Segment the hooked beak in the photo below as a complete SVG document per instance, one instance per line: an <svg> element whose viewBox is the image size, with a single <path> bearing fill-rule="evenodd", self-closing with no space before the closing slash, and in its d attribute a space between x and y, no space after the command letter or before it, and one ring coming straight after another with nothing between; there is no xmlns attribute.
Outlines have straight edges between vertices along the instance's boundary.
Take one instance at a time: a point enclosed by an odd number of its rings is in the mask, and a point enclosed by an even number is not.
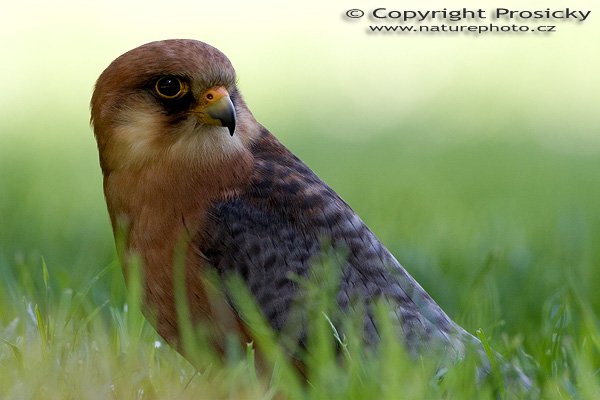
<svg viewBox="0 0 600 400"><path fill-rule="evenodd" d="M236 120L235 109L228 92L224 87L218 86L209 89L203 94L199 104L194 111L198 115L198 119L206 124L227 127L231 136L233 136L236 125Z"/></svg>

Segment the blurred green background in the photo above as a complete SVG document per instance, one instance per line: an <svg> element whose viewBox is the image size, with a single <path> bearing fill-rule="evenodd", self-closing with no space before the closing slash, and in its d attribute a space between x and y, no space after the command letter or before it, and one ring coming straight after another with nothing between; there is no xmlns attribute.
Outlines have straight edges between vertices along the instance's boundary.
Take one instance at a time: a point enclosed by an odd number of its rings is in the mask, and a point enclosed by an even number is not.
<svg viewBox="0 0 600 400"><path fill-rule="evenodd" d="M118 55L148 41L178 37L197 38L218 47L229 56L237 70L242 93L256 117L340 193L450 315L471 330L483 326L495 335L505 331L536 347L534 332L544 326L547 312L572 286L596 311L600 305L600 293L595 289L600 278L600 48L597 43L600 27L591 1L578 1L570 7L593 10L586 23L559 22L553 35L429 35L367 34L368 20L349 21L342 16L348 8L374 8L370 2L209 2L110 1L93 3L68 1L42 2L4 2L0 25L0 98L0 327L22 313L23 304L44 296L41 257L45 259L54 289L86 287L90 279L115 258L111 231L104 203L95 143L89 124L89 101L97 75ZM124 299L122 278L115 268L92 288L92 301L120 303ZM396 9L439 9L438 1L381 4ZM536 2L508 1L501 6L519 9L539 9ZM447 8L469 7L465 2L444 2ZM540 8L564 6L560 2L549 1ZM498 6L486 0L476 7Z"/></svg>

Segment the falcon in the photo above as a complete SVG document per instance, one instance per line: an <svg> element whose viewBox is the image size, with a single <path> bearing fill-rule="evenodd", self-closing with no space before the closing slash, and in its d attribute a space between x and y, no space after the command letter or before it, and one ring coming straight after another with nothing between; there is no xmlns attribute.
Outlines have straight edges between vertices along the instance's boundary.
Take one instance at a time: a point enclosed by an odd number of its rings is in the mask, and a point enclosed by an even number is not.
<svg viewBox="0 0 600 400"><path fill-rule="evenodd" d="M223 278L235 274L239 276L273 330L281 333L304 311L293 306L307 294L297 277L307 277L324 254L334 254L339 264L335 302L340 311L348 313L359 303L364 311L364 340L369 345L380 340L372 306L382 299L391 307L391 317L409 353L418 354L440 348L453 359L460 359L471 345L483 354L480 342L451 320L376 237L350 206L254 118L236 85L236 74L228 58L216 48L196 40L167 40L149 43L129 51L114 60L98 78L91 101L91 120L98 146L106 203L116 238L121 228L125 230L124 257L136 257L142 265L145 312L161 336L178 347L181 340L175 292L176 259L181 249L186 301L193 324L219 325L224 307L214 307L204 275L211 274ZM244 341L249 334L228 286L223 284L224 297L235 323L221 324L221 334L233 330ZM303 345L306 338L303 325L296 325L295 339Z"/></svg>

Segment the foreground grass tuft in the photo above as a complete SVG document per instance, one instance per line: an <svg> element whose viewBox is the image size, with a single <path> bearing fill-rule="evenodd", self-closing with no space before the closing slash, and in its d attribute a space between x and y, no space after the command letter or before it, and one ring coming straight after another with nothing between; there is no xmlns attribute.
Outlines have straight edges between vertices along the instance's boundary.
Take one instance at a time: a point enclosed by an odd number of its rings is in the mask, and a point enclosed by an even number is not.
<svg viewBox="0 0 600 400"><path fill-rule="evenodd" d="M382 343L379 349L364 350L355 326L348 325L342 337L332 326L326 313L328 305L315 289L309 324L313 332L307 353L308 381L294 369L246 291L240 285L236 301L245 303L244 315L252 325L256 341L241 349L233 339L224 358L218 357L209 346L195 346L194 358L206 360L198 371L162 341L141 315L139 300L131 295L123 307L116 307L109 301L98 305L89 300L90 287L77 291L66 288L58 292L49 287L40 304L23 299L19 314L0 330L0 398L89 399L198 399L272 399L277 398L302 399L353 399L376 398L386 399L477 398L513 398L515 393L502 385L493 370L491 379L475 385L475 359L469 358L445 371L440 380L436 364L426 358L417 360L406 354L403 347L396 339L391 324L381 324ZM600 392L597 372L600 350L600 335L591 308L572 291L566 301L549 305L547 329L537 335L542 345L540 353L527 354L522 345L513 350L512 362L520 364L535 381L535 390L545 398L595 398ZM256 348L266 353L269 367L257 372L255 353ZM120 273L116 264L111 264L94 277L93 282L100 282L103 275ZM487 337L479 331L486 350L490 351ZM42 261L41 276L45 267Z"/></svg>

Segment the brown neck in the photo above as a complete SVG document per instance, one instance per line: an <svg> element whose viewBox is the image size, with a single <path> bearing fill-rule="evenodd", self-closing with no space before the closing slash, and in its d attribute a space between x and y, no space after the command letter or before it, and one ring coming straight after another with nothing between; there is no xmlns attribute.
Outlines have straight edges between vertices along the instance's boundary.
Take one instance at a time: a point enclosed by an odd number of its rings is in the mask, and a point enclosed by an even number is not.
<svg viewBox="0 0 600 400"><path fill-rule="evenodd" d="M186 165L172 162L168 164L160 161L136 170L113 171L105 176L104 185L106 199L116 238L122 220L127 225L126 253L121 255L125 267L132 255L138 256L143 265L145 288L144 300L147 306L147 315L152 319L156 318L158 332L169 341L178 336L173 286L173 265L176 246L180 245L182 240L190 240L197 232L202 231L208 209L213 202L234 196L248 180L252 169L253 158L249 151L245 151L218 164L204 165ZM198 274L203 263L198 254L188 248L185 256L186 284L195 291L188 291L188 299L194 315L209 315L205 294L195 289L202 287Z"/></svg>

